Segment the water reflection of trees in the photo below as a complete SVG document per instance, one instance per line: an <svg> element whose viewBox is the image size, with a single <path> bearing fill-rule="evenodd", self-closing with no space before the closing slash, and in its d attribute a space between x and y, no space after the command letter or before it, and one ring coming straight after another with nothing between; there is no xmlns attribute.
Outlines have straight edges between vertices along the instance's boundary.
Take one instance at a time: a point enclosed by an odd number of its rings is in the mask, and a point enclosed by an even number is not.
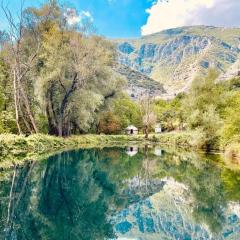
<svg viewBox="0 0 240 240"><path fill-rule="evenodd" d="M226 199L224 193L224 186L221 180L221 170L207 157L203 155L200 156L194 153L185 155L183 154L177 155L174 153L172 154L165 155L164 159L161 163L159 174L161 176L167 176L172 177L176 180L184 184L189 187L189 191L194 200L192 208L193 214L197 222L208 225L208 226L212 232L219 232L224 224L224 209L226 206Z"/></svg>
<svg viewBox="0 0 240 240"><path fill-rule="evenodd" d="M176 180L188 186L190 193L194 200L192 208L194 218L200 223L208 225L212 232L219 232L225 221L224 210L229 200L240 201L240 195L238 186L240 181L238 172L233 172L226 169L222 170L214 164L216 160L209 156L191 153L172 151L165 152L162 156L154 156L154 149L143 148L133 157L127 155L124 149L109 148L102 150L84 150L68 152L54 156L45 161L38 163L28 163L22 168L16 168L1 177L0 194L0 232L5 234L5 239L63 239L101 239L114 237L113 229L107 217L115 210L120 210L132 203L161 190L162 185L158 180L167 177L172 177Z"/></svg>
<svg viewBox="0 0 240 240"><path fill-rule="evenodd" d="M239 186L239 179L234 181L227 181L233 183L233 185L228 187L225 180L224 182L224 176L228 175L233 176L240 176L240 172L237 173L227 169L223 169L216 164L216 163L220 161L220 156L213 155L209 155L185 152L181 153L174 151L164 155L159 163L157 172L155 172L155 176L164 177L172 177L179 182L183 183L189 187L189 191L194 200L193 205L193 215L195 219L199 223L207 225L212 233L219 233L226 221L224 214L229 200L230 200L228 192L235 192L236 200L240 201L240 191L236 189L237 185Z"/></svg>
<svg viewBox="0 0 240 240"><path fill-rule="evenodd" d="M96 239L113 238L114 234L111 224L108 222L106 214L109 206L114 200L115 185L109 182L106 173L100 171L97 166L95 151L75 151L77 152L65 153L51 158L44 163L37 164L32 168L33 164L27 164L24 168L16 170L17 171L13 186L13 192L11 200L10 215L9 221L7 221L6 214L2 214L2 222L1 233L5 232L6 239L13 239L15 235L19 239ZM5 211L1 203L1 212ZM6 196L9 191L5 191ZM31 178L27 177L31 174Z"/></svg>
<svg viewBox="0 0 240 240"><path fill-rule="evenodd" d="M177 181L186 185L189 189L189 193L193 199L193 205L191 211L192 211L192 215L198 223L207 225L212 233L219 233L226 221L224 213L227 207L227 203L231 200L240 201L240 191L239 187L240 181L240 172L220 167L217 163L219 163L221 157L216 155L207 155L194 152L176 151L168 151L160 156L156 156L153 149L142 148L139 154L130 158L128 157L123 158L119 157L114 159L116 169L112 168L111 170L112 174L118 182L121 179L125 179L126 175L130 179L136 177L139 181L139 186L145 183L146 188L142 188L142 196L148 192L148 186L151 190L151 184L153 184L153 179L162 179L168 177L172 177ZM107 163L112 166L111 162Z"/></svg>

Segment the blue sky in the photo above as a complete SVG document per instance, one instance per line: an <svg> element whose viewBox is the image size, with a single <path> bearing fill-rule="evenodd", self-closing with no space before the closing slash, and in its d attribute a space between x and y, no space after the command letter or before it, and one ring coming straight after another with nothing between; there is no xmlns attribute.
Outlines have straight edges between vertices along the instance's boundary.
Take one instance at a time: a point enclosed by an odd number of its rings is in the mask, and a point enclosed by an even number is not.
<svg viewBox="0 0 240 240"><path fill-rule="evenodd" d="M97 32L102 35L112 38L137 37L141 35L141 26L145 24L147 20L148 15L146 11L152 4L153 0L66 0L60 1L66 4L73 8L77 9L79 14L81 14L81 11L89 12L93 19L93 23L96 28ZM37 6L44 2L43 0L25 0L25 6ZM20 0L7 0L11 3L9 5L11 10L17 11ZM0 22L0 28L4 28L6 25L5 20ZM3 14L0 9L0 16L1 20L3 19Z"/></svg>
<svg viewBox="0 0 240 240"><path fill-rule="evenodd" d="M152 6L152 1L142 0L83 0L85 1L77 0L67 1L73 4L72 5L77 7L77 9L87 11L91 13L93 17L95 26L96 26L98 33L105 35L109 37L136 37L141 35L141 26L145 24L147 20L148 15L145 10Z"/></svg>
<svg viewBox="0 0 240 240"><path fill-rule="evenodd" d="M240 27L240 0L60 0L72 8L76 8L78 12L78 16L77 20L81 21L82 17L90 17L98 33L110 38L131 38L158 32L165 29L189 25L210 25L228 27ZM16 13L19 11L17 11L20 0L3 0L6 2L8 1L10 9ZM37 6L44 2L44 0L25 0L25 6ZM4 21L3 14L0 9L0 28L6 28L6 22Z"/></svg>

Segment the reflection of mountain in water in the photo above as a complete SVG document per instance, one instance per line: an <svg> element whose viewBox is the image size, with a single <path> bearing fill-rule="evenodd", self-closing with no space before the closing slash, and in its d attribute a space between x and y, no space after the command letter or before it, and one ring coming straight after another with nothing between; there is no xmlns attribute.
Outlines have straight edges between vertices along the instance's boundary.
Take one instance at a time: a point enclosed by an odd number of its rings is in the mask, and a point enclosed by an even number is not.
<svg viewBox="0 0 240 240"><path fill-rule="evenodd" d="M128 187L123 191L123 197L128 199L128 202L131 204L147 198L160 191L163 187L165 183L164 181L157 179L143 179L139 177L134 177L133 179L125 181Z"/></svg>
<svg viewBox="0 0 240 240"><path fill-rule="evenodd" d="M171 179L164 179L165 183L162 190L146 199L140 201L131 205L127 208L123 210L117 215L112 217L112 221L115 226L115 230L118 234L120 238L118 239L132 239L165 240L177 239L182 240L206 240L210 239L215 240L229 239L234 240L239 240L240 228L240 219L235 210L240 208L240 204L229 206L225 213L226 223L221 232L216 235L213 234L209 231L208 226L199 224L192 218L192 208L194 201L187 187Z"/></svg>
<svg viewBox="0 0 240 240"><path fill-rule="evenodd" d="M163 151L161 156L156 156L153 149L144 147L144 151L141 147L136 155L130 156L126 153L124 148L114 148L81 150L62 153L40 162L30 162L21 167L8 170L0 173L0 239L9 240L25 240L29 239L50 240L90 240L113 239L118 235L123 238L142 239L146 240L151 239L178 239L182 240L189 239L212 239L216 240L227 239L239 240L240 226L239 218L240 214L240 207L239 172L217 167L214 163L218 158L187 152L169 151Z"/></svg>

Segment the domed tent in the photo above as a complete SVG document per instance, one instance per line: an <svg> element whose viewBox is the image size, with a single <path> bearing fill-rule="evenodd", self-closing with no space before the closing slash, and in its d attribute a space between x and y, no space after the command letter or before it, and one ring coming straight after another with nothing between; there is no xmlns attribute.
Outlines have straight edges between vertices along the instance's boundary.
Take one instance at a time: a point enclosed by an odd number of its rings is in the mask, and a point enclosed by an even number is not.
<svg viewBox="0 0 240 240"><path fill-rule="evenodd" d="M138 133L138 128L134 127L136 126L131 125L129 126L125 129L126 133L126 134L131 135L137 135Z"/></svg>

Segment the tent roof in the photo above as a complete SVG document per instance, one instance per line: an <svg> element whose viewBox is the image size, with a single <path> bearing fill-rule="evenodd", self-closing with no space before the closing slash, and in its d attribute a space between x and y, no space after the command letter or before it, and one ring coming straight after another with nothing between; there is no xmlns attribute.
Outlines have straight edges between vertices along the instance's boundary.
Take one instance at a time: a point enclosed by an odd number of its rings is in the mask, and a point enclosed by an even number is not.
<svg viewBox="0 0 240 240"><path fill-rule="evenodd" d="M131 125L127 127L126 130L138 130L138 128L137 128L133 125Z"/></svg>

